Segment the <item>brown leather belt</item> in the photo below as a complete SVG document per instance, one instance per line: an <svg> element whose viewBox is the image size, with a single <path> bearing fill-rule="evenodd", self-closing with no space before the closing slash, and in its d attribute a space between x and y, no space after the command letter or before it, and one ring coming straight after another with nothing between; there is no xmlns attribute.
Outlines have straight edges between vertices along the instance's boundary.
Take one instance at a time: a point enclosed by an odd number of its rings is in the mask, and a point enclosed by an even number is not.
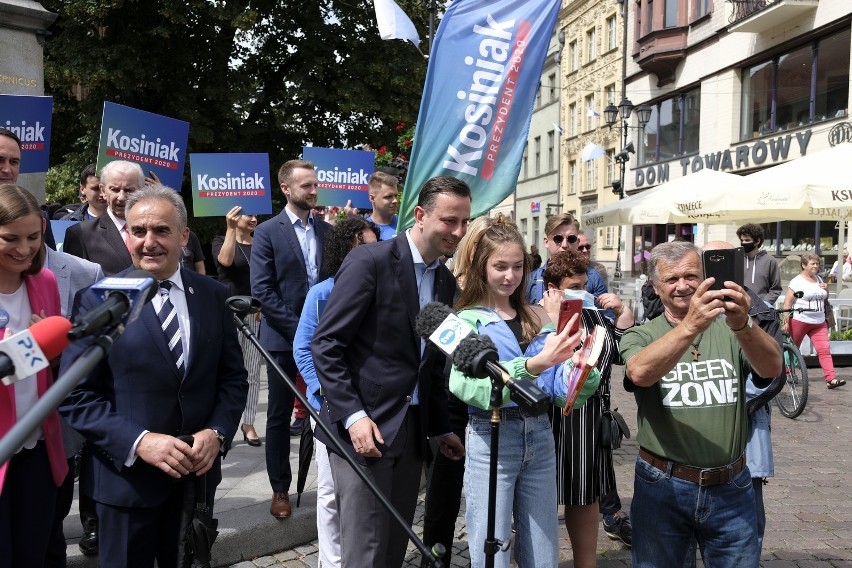
<svg viewBox="0 0 852 568"><path fill-rule="evenodd" d="M639 456L658 470L668 473L673 477L691 482L703 487L720 485L728 482L732 478L741 472L745 465L745 454L741 455L736 461L728 465L716 468L709 468L705 469L688 466L671 462L655 455L640 447Z"/></svg>

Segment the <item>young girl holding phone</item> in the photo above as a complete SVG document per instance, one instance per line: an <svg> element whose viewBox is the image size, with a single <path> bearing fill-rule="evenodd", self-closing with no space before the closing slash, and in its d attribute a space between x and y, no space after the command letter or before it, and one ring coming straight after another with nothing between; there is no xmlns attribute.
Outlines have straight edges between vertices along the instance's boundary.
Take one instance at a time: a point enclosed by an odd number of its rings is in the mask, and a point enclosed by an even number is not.
<svg viewBox="0 0 852 568"><path fill-rule="evenodd" d="M487 335L495 342L502 365L518 380L535 380L543 373L558 372L580 342L580 333L570 334L571 323L557 334L548 314L542 307L528 304L523 295L530 268L522 237L515 226L500 215L484 232L476 248L464 287L456 304L460 317L481 334ZM498 455L499 462L496 495L496 538L505 542L510 538L514 518L516 534L514 558L521 568L557 567L558 563L558 531L555 482L556 466L552 432L548 415L530 416L508 399L508 389L504 389ZM486 563L483 546L487 533L487 494L491 445L489 400L491 387L490 380L467 378L454 366L450 380L450 391L469 405L469 419L466 431L466 455L464 484L471 562L473 566L482 566ZM496 553L495 566L506 568L512 555L508 550Z"/></svg>

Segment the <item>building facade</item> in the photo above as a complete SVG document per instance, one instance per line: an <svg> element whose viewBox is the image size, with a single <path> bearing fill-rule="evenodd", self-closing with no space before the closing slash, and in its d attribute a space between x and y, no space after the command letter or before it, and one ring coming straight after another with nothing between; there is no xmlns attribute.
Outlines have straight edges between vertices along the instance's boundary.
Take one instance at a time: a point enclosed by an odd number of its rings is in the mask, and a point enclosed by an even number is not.
<svg viewBox="0 0 852 568"><path fill-rule="evenodd" d="M626 187L629 194L708 168L744 175L852 140L852 125L849 120L850 38L852 34L852 3L847 0L628 0L628 22L627 95L635 104L644 103L652 107L651 121L635 140L637 153L628 164ZM644 260L653 245L677 238L690 239L701 245L705 238L738 242L735 233L738 223L704 226L697 219L695 224L630 226L622 263L626 275L646 272ZM766 247L781 260L797 250L816 250L836 257L838 236L835 222L803 221L765 223Z"/></svg>
<svg viewBox="0 0 852 568"><path fill-rule="evenodd" d="M563 127L563 164L560 183L564 196L562 210L579 216L618 199L612 182L620 177L614 158L622 146L621 129L609 127L604 120L603 110L610 104L617 105L622 97L622 75L623 31L622 4L614 0L567 0L563 5L559 18L559 28L565 36L561 77L563 86L561 104L561 123ZM592 247L592 257L610 267L614 267L617 249L618 227L607 227L586 232ZM605 154L588 160L583 160L582 151L591 144L604 149Z"/></svg>

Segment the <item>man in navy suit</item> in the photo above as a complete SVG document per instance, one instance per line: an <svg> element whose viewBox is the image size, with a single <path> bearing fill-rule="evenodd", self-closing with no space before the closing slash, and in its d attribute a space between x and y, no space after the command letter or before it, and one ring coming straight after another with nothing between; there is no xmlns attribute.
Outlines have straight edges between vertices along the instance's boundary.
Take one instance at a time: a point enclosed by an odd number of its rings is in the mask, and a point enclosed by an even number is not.
<svg viewBox="0 0 852 568"><path fill-rule="evenodd" d="M145 180L141 167L136 163L125 161L113 161L103 167L100 177L100 189L107 203L106 215L84 221L72 226L67 229L62 251L100 264L105 275L109 276L117 273L131 266L132 262L126 241L128 237L125 215L125 206L130 195L144 186Z"/></svg>
<svg viewBox="0 0 852 568"><path fill-rule="evenodd" d="M127 200L128 242L135 267L151 272L160 283L160 293L144 307L138 319L128 325L110 353L67 398L60 411L70 425L95 448L87 454L81 486L94 498L100 523L99 554L101 567L153 567L155 557L159 568L175 567L184 479L190 472L206 476L209 505L221 477L221 459L234 435L247 398L246 372L231 315L226 308L227 289L210 278L179 268L181 249L188 239L187 216L181 197L170 189L157 185L138 190ZM78 357L88 342L77 341L63 353L62 371ZM82 312L98 304L93 293L81 292L74 310ZM177 438L184 435L194 436L192 446ZM161 326L159 312L173 314Z"/></svg>
<svg viewBox="0 0 852 568"><path fill-rule="evenodd" d="M293 353L293 341L308 289L317 282L324 244L331 226L313 215L317 197L317 176L313 163L302 160L289 160L282 165L278 173L280 187L287 200L285 208L275 217L257 226L254 235L250 263L253 296L262 302L260 342L274 356L278 364L291 379L296 380L297 370ZM266 433L266 458L268 475L273 493L270 512L276 518L290 517L289 489L292 478L290 463L290 418L293 411L294 395L286 386L282 379L273 372L268 375L268 399Z"/></svg>
<svg viewBox="0 0 852 568"><path fill-rule="evenodd" d="M388 241L357 247L348 254L335 279L335 285L311 342L315 368L326 398L320 416L367 475L372 478L409 525L414 516L427 436L435 439L442 453L452 459L461 459L465 449L450 428L443 371L446 360L442 353L422 340L415 332L415 320L421 308L432 300L451 304L456 290L455 279L438 258L452 256L467 227L471 209L471 195L467 184L454 178L442 176L430 179L420 191L413 227ZM335 448L320 429L316 437L327 444L340 517L343 566L396 568L403 563L408 538L341 456L331 453Z"/></svg>

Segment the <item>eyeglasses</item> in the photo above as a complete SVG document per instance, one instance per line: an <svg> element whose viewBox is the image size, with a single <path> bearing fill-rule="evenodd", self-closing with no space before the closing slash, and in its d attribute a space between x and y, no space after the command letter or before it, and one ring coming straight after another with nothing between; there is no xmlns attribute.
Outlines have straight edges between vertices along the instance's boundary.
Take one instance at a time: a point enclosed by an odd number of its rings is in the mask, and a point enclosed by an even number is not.
<svg viewBox="0 0 852 568"><path fill-rule="evenodd" d="M556 235L550 238L557 245L561 245L563 241L567 239L568 244L575 244L578 240L578 235L569 235L565 236L561 235Z"/></svg>
<svg viewBox="0 0 852 568"><path fill-rule="evenodd" d="M581 245L579 246L578 247L578 251L590 251L592 247L590 246L592 245Z"/></svg>

